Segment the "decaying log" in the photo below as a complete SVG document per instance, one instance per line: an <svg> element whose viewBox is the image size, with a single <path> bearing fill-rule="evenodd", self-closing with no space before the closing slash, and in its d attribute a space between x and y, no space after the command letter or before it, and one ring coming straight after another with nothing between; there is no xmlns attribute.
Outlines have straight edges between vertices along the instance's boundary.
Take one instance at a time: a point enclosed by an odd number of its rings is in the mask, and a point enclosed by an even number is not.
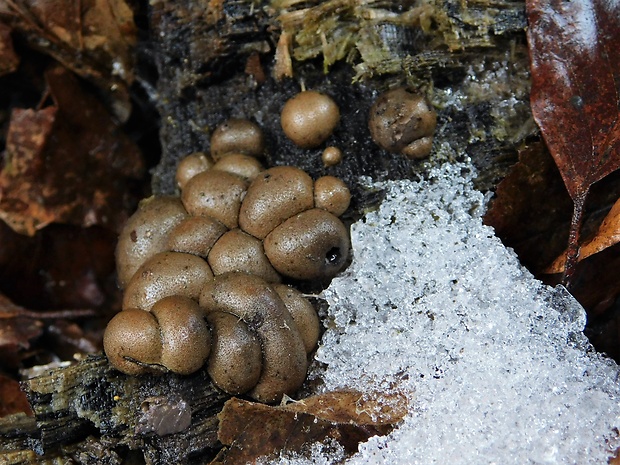
<svg viewBox="0 0 620 465"><path fill-rule="evenodd" d="M208 457L217 447L217 415L228 396L213 386L206 371L202 370L190 376L179 376L172 374L131 377L114 370L104 356L92 356L69 367L56 369L22 383L35 414L34 419L23 416L6 420L0 424L0 453L11 449L15 458L18 451L32 460L32 454L27 454L23 449L30 449L46 458L54 455L87 457L99 449L102 454L125 456L128 450L141 450L146 462L155 464L178 463L190 463L193 456ZM16 420L20 426L15 428Z"/></svg>
<svg viewBox="0 0 620 465"><path fill-rule="evenodd" d="M330 174L344 179L352 189L355 202L364 194L358 184L360 176L369 176L377 180L410 178L426 168L425 162L413 162L378 148L371 140L367 126L368 111L378 93L393 85L410 85L431 96L435 87L458 89L465 85L467 68L485 66L484 60L491 62L509 61L510 82L517 86L527 75L516 77L528 64L523 30L525 26L524 2L503 0L462 2L435 0L402 2L394 0L338 0L318 1L282 0L258 3L251 0L219 1L180 1L173 2L155 2L150 15L154 64L158 70L157 105L161 120L162 158L153 173L152 183L155 194L170 194L175 191L174 172L179 159L195 151L209 152L211 131L230 116L255 119L267 136L267 166L293 164L316 176ZM496 129L498 116L491 113L497 110L487 95L465 102L463 112L439 114L439 129L473 159L475 164L492 179L503 177L492 168L496 159L504 170L510 163L501 160L512 150L512 162L517 161L512 134L521 139L534 130L533 124L519 135L520 127L530 117L528 104L510 109L515 115L505 122L509 136L502 136L503 128ZM327 143L338 146L345 155L342 164L325 169L320 158L322 148L311 150L299 148L285 137L281 129L279 115L285 101L301 90L302 83L306 88L329 93L341 107L341 123ZM293 77L279 80L272 76L279 35L284 30L290 34L289 52L293 63Z"/></svg>

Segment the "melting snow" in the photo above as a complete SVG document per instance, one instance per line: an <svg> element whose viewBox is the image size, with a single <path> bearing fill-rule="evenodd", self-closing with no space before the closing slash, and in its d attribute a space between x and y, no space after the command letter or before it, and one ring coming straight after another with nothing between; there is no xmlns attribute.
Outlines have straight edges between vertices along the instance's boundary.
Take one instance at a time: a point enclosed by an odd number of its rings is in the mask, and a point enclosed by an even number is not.
<svg viewBox="0 0 620 465"><path fill-rule="evenodd" d="M552 289L541 284L524 269L513 252L506 249L480 219L484 209L484 197L472 188L470 167L463 165L446 165L433 171L425 182L392 182L378 185L388 193L380 208L352 227L353 262L346 273L334 280L323 296L329 304L328 327L315 358L328 367L318 373L325 381L325 390L348 387L364 390L397 389L408 394L411 407L408 416L389 436L371 438L347 464L569 464L604 463L618 444L617 429L620 425L618 365L594 351L582 333L585 322L584 309L562 288ZM333 463L343 459L337 452L332 459L316 444L311 459L284 457L283 463Z"/></svg>

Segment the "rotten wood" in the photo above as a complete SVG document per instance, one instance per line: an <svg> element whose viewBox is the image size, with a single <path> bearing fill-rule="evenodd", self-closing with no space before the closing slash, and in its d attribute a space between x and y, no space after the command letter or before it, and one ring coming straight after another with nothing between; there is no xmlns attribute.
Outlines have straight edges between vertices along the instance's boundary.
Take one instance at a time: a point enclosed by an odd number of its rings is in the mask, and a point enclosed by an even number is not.
<svg viewBox="0 0 620 465"><path fill-rule="evenodd" d="M130 450L140 450L148 464L189 463L191 456L209 457L218 447L217 434L217 416L228 396L214 387L204 369L190 376L173 375L132 377L122 374L111 367L104 356L92 356L69 367L54 369L44 375L27 380L22 384L34 412L34 428L30 420L23 419L23 428L16 430L8 426L16 419L9 417L0 421L0 463L8 456L26 454L25 449L31 449L43 459L59 454L62 449L88 440L91 444L104 441L103 450L123 456Z"/></svg>
<svg viewBox="0 0 620 465"><path fill-rule="evenodd" d="M524 2L496 1L491 8L487 2L477 1L463 4L438 0L428 3L426 19L411 20L407 27L369 23L364 17L377 17L377 23L389 21L397 12L411 9L414 2L363 2L352 11L348 3L339 1L273 1L273 10L256 8L251 0L196 2L157 2L149 13L154 49L153 55L159 78L156 84L157 105L161 120L162 158L153 173L152 190L158 194L171 194L175 191L174 172L179 159L195 151L209 152L211 131L230 116L255 119L266 134L267 149L266 166L290 164L300 167L315 177L327 174L339 177L347 182L356 202L365 194L359 184L360 175L379 180L411 178L425 166L383 151L371 140L367 127L368 112L379 91L398 85L409 85L424 91L433 87L462 87L465 71L484 55L491 61L503 61L508 55L527 67L523 31L525 20ZM515 140L495 137L497 124L523 128L529 115L529 103L513 106L516 121L493 121L494 103L482 97L456 114L439 112L439 131L448 131L454 144L470 155L484 176L499 180L506 172L486 169L495 164L507 169L507 153L516 161ZM287 139L280 127L280 113L285 101L300 91L302 83L306 88L328 93L341 109L341 123L326 144L340 147L344 155L342 164L330 167L323 166L320 156L323 147L311 150L301 149ZM290 38L291 53L300 58L292 62L291 77L276 81L272 74L282 75L275 58L281 32L296 25L295 18L307 15L297 32L310 36L318 27L317 20L330 25L329 34L335 39L351 32L351 60L343 59L331 64L328 74L324 72L325 51L316 43L305 44ZM393 51L393 60L381 58L374 68L364 61L372 48ZM364 41L371 30L379 37L376 42L363 45L364 52L360 57L354 49L358 39ZM255 77L258 60L268 78L261 84ZM353 82L359 74L359 65L368 70L364 78ZM246 75L248 58L254 61L253 72ZM470 137L472 133L480 134L479 138Z"/></svg>

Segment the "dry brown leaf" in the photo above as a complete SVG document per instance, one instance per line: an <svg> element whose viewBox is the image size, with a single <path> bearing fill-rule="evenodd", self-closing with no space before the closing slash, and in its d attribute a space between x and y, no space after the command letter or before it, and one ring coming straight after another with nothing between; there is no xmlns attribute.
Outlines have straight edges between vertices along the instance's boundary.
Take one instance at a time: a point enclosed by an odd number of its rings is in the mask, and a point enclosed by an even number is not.
<svg viewBox="0 0 620 465"><path fill-rule="evenodd" d="M620 65L611 52L620 46L620 3L607 1L565 2L561 0L527 0L526 6L529 25L527 34L530 50L532 73L531 103L533 115L558 166L573 201L587 192L591 185L620 167L620 119L618 114Z"/></svg>
<svg viewBox="0 0 620 465"><path fill-rule="evenodd" d="M613 206L599 227L595 235L580 247L579 252L578 261L581 261L614 245L620 242L620 198ZM564 272L567 256L567 249L545 270L545 273L552 274Z"/></svg>
<svg viewBox="0 0 620 465"><path fill-rule="evenodd" d="M528 23L527 36L530 49L532 83L531 102L533 116L561 173L567 189L574 202L574 210L569 239L564 281L566 285L574 272L578 250L579 236L586 198L592 185L620 167L620 120L618 110L620 102L620 64L612 52L620 47L620 3L603 1L569 2L558 0L527 0L526 5Z"/></svg>
<svg viewBox="0 0 620 465"><path fill-rule="evenodd" d="M83 0L75 2L63 0L6 0L0 3L0 20L5 16L15 31L24 36L31 47L51 56L78 75L91 81L110 97L111 106L119 119L124 122L130 114L130 104L128 88L133 79L133 56L136 39L136 30L132 11L124 0Z"/></svg>
<svg viewBox="0 0 620 465"><path fill-rule="evenodd" d="M30 235L52 222L66 223L84 226L101 225L116 230L124 221L129 200L127 185L131 178L139 178L143 168L141 156L137 147L123 134L102 104L92 95L84 90L76 78L62 67L54 67L44 74L55 105L40 110L24 109L13 110L7 137L4 167L0 173L0 217L17 232Z"/></svg>
<svg viewBox="0 0 620 465"><path fill-rule="evenodd" d="M519 150L519 161L510 170L504 179L497 185L495 196L491 201L484 217L485 224L492 226L505 245L514 249L523 264L535 274L540 272L566 247L568 226L572 209L572 202L564 186L558 170L543 143L539 141Z"/></svg>
<svg viewBox="0 0 620 465"><path fill-rule="evenodd" d="M291 40L290 34L284 30L280 35L275 52L273 74L276 80L281 80L285 78L292 78L293 76L292 59L290 54Z"/></svg>
<svg viewBox="0 0 620 465"><path fill-rule="evenodd" d="M120 291L116 285L114 255L117 233L111 230L98 227L84 228L77 226L54 224L44 228L31 237L16 233L0 220L0 291L12 300L29 309L70 309L83 308L96 309L100 316L111 315L119 310Z"/></svg>
<svg viewBox="0 0 620 465"><path fill-rule="evenodd" d="M13 369L19 366L21 359L29 355L34 342L44 333L44 324L42 320L48 319L53 320L59 320L51 327L56 329L52 334L56 333L71 324L63 320L95 316L95 311L88 309L78 309L51 311L33 311L16 304L4 295L0 293L0 365ZM81 334L76 338L76 329L72 331L66 330L61 336L65 345L72 345L73 349L69 356L79 351L91 353L99 349L93 345L85 346L90 343Z"/></svg>
<svg viewBox="0 0 620 465"><path fill-rule="evenodd" d="M393 429L394 425L404 417L407 411L407 401L405 396L397 394L380 394L368 395L355 391L337 391L310 397L297 402L275 407L233 398L228 401L219 415L220 423L217 438L228 447L221 452L211 464L227 464L250 463L261 456L287 451L299 452L312 443L330 438L340 443L348 453L354 453L358 449L358 444L373 436L387 434Z"/></svg>
<svg viewBox="0 0 620 465"><path fill-rule="evenodd" d="M309 397L296 402L289 403L281 407L285 411L311 414L319 419L342 424L348 423L360 425L392 425L401 420L407 414L407 401L405 397L400 395L376 394L369 395L354 391L335 391Z"/></svg>

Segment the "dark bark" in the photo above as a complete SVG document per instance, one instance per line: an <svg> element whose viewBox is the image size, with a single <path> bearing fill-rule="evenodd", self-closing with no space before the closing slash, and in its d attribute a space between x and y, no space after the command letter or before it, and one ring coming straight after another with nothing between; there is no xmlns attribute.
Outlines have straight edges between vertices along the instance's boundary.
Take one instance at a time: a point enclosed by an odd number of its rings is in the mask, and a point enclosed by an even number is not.
<svg viewBox="0 0 620 465"><path fill-rule="evenodd" d="M34 419L24 416L17 418L19 427L15 430L15 418L9 417L0 423L0 451L30 449L47 457L61 453L72 455L86 452L71 445L87 440L88 449L102 448L123 457L128 449L142 451L148 463L190 463L193 457L208 457L217 447L217 415L228 396L213 386L206 371L202 370L190 376L179 376L172 374L131 377L114 370L103 355L89 358L69 367L56 369L22 383L35 414Z"/></svg>

